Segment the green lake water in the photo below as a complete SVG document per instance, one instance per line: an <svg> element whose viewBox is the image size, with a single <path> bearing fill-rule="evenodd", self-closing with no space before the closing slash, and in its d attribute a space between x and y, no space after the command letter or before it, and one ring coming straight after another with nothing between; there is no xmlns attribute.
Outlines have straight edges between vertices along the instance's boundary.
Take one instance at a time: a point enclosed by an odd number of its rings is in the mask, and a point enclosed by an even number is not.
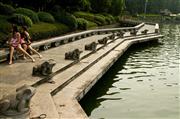
<svg viewBox="0 0 180 119"><path fill-rule="evenodd" d="M128 50L110 69L99 81L90 91L80 102L82 107L90 118L91 119L180 119L180 25L162 25L161 28L161 33L166 36L157 42L141 44L130 47Z"/></svg>

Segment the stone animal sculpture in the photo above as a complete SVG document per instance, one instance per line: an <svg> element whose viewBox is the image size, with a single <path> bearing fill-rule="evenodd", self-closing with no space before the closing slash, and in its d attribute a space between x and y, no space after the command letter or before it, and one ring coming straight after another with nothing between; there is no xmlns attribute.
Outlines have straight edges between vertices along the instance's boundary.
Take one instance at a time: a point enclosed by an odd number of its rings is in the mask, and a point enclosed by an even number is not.
<svg viewBox="0 0 180 119"><path fill-rule="evenodd" d="M123 37L125 33L124 31L121 31L117 33L117 36L121 38L123 38Z"/></svg>
<svg viewBox="0 0 180 119"><path fill-rule="evenodd" d="M113 34L109 36L110 40L114 40L116 35L114 34Z"/></svg>
<svg viewBox="0 0 180 119"><path fill-rule="evenodd" d="M39 65L34 66L33 68L32 75L39 75L46 76L52 74L52 71L53 67L57 64L56 63L53 59L49 59L51 60L46 61Z"/></svg>
<svg viewBox="0 0 180 119"><path fill-rule="evenodd" d="M136 36L138 31L139 30L132 30L131 29L130 34Z"/></svg>
<svg viewBox="0 0 180 119"><path fill-rule="evenodd" d="M78 50L80 49L75 49L75 50L67 52L66 54L65 52L65 59L70 60L79 60L80 56L80 55L83 51Z"/></svg>
<svg viewBox="0 0 180 119"><path fill-rule="evenodd" d="M27 85L25 85L20 88L16 90L17 91L4 97L0 100L0 115L7 116L11 116L23 114L27 113L29 110L29 106L30 100L35 93L36 92L35 88L32 87Z"/></svg>
<svg viewBox="0 0 180 119"><path fill-rule="evenodd" d="M96 51L97 43L96 42L92 42L92 43L85 45L85 50L87 50Z"/></svg>
<svg viewBox="0 0 180 119"><path fill-rule="evenodd" d="M147 34L149 30L146 29L140 32L145 35Z"/></svg>
<svg viewBox="0 0 180 119"><path fill-rule="evenodd" d="M100 44L102 44L106 45L108 40L108 38L106 36L105 38L98 40L99 45Z"/></svg>

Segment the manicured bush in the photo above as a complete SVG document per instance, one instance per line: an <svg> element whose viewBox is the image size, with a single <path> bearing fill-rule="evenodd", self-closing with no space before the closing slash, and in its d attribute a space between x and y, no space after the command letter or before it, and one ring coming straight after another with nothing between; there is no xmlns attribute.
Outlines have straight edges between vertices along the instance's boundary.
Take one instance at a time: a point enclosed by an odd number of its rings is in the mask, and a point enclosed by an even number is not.
<svg viewBox="0 0 180 119"><path fill-rule="evenodd" d="M45 23L41 22L37 24L33 24L32 26L29 30L31 36L34 42L36 40L44 39L52 37L66 33L71 30L70 29L68 26L67 26L63 24L57 23L52 23L54 24L50 23Z"/></svg>
<svg viewBox="0 0 180 119"><path fill-rule="evenodd" d="M176 16L176 18L175 19L180 21L180 15Z"/></svg>
<svg viewBox="0 0 180 119"><path fill-rule="evenodd" d="M38 15L33 11L29 9L25 8L17 8L16 11L16 13L21 14L22 14L29 17L32 21L34 23L38 23L39 21Z"/></svg>
<svg viewBox="0 0 180 119"><path fill-rule="evenodd" d="M109 24L107 23L109 22L111 22L107 20L106 22L106 17L104 15L96 14L89 13L85 12L75 12L74 15L78 18L83 18L87 20L95 23L100 26L103 25Z"/></svg>
<svg viewBox="0 0 180 119"><path fill-rule="evenodd" d="M0 15L0 32L6 33L5 34L10 32L11 28L11 25L7 20L8 17L3 15Z"/></svg>
<svg viewBox="0 0 180 119"><path fill-rule="evenodd" d="M88 23L87 26L88 30L90 28L94 28L98 26L96 23L89 21L86 22Z"/></svg>
<svg viewBox="0 0 180 119"><path fill-rule="evenodd" d="M51 23L55 22L55 20L53 16L49 13L45 12L38 12L38 16L40 21L45 22Z"/></svg>
<svg viewBox="0 0 180 119"><path fill-rule="evenodd" d="M94 15L90 13L82 12L75 12L74 15L78 18L83 18L89 21L92 21L93 23L94 19Z"/></svg>
<svg viewBox="0 0 180 119"><path fill-rule="evenodd" d="M0 14L5 15L12 15L15 11L15 10L12 6L0 3Z"/></svg>
<svg viewBox="0 0 180 119"><path fill-rule="evenodd" d="M19 25L32 26L33 23L32 23L31 19L27 16L20 14L13 14L13 16L8 19L9 22Z"/></svg>
<svg viewBox="0 0 180 119"><path fill-rule="evenodd" d="M115 23L115 19L112 15L105 13L103 13L104 16L111 20L111 23Z"/></svg>
<svg viewBox="0 0 180 119"><path fill-rule="evenodd" d="M88 21L83 18L77 18L78 28L78 29L82 30L86 30L88 25Z"/></svg>
<svg viewBox="0 0 180 119"><path fill-rule="evenodd" d="M102 15L100 15L96 14L94 18L96 22L97 21L101 23L100 25L106 25L107 23L104 16Z"/></svg>
<svg viewBox="0 0 180 119"><path fill-rule="evenodd" d="M71 14L64 11L59 11L57 12L52 12L53 15L58 22L68 25L70 27L71 27L72 30L77 28L77 21L75 16Z"/></svg>

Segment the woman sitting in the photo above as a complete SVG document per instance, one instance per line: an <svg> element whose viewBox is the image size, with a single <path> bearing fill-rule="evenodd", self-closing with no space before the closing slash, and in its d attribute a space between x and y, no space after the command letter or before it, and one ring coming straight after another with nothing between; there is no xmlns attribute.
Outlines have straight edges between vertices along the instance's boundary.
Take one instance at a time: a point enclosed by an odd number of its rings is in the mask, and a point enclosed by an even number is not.
<svg viewBox="0 0 180 119"><path fill-rule="evenodd" d="M31 38L27 30L27 27L26 26L22 26L22 30L21 37L25 44L26 45L23 44L25 47L23 47L26 51L28 49L33 52L39 56L39 58L42 58L42 55L38 53L35 49L32 48L31 43ZM26 46L27 46L28 47L26 47Z"/></svg>

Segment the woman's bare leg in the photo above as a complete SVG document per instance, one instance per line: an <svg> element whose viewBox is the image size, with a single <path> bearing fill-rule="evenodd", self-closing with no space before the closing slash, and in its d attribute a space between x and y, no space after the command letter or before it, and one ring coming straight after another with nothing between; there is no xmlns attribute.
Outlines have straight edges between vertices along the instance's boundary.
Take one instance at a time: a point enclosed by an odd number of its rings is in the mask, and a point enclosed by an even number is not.
<svg viewBox="0 0 180 119"><path fill-rule="evenodd" d="M36 54L39 55L39 58L42 58L42 55L39 53L29 45L28 48Z"/></svg>
<svg viewBox="0 0 180 119"><path fill-rule="evenodd" d="M22 44L22 48L26 51L27 51L27 47L29 47L25 44ZM25 53L24 55L23 53L23 58L26 59Z"/></svg>
<svg viewBox="0 0 180 119"><path fill-rule="evenodd" d="M18 50L20 51L24 54L28 56L32 61L33 62L35 62L35 59L28 54L21 46L18 46Z"/></svg>
<svg viewBox="0 0 180 119"><path fill-rule="evenodd" d="M9 64L11 65L12 64L12 60L14 51L14 47L10 46L10 57Z"/></svg>

